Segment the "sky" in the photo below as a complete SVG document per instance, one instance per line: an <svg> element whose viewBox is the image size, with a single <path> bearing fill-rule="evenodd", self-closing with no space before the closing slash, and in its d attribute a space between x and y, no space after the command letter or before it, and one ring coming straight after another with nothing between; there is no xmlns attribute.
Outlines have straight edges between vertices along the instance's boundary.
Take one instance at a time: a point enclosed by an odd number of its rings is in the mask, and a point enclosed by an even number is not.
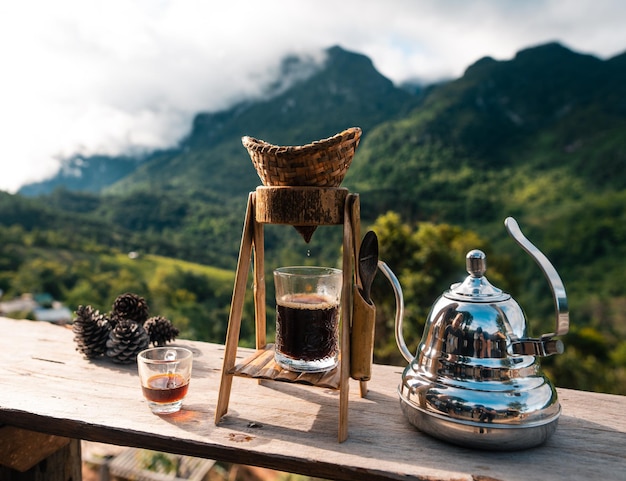
<svg viewBox="0 0 626 481"><path fill-rule="evenodd" d="M274 78L281 59L288 54L303 54L319 60L323 49L336 45L369 56L378 70L396 84L412 78L427 82L460 77L469 65L487 55L499 60L510 60L519 50L557 40L570 49L605 59L626 51L626 2L620 0L169 0L1 0L0 5L0 190L16 192L22 185L50 177L57 172L62 159L75 155L136 153L175 145L189 130L195 113L223 109L242 99L257 97Z"/></svg>

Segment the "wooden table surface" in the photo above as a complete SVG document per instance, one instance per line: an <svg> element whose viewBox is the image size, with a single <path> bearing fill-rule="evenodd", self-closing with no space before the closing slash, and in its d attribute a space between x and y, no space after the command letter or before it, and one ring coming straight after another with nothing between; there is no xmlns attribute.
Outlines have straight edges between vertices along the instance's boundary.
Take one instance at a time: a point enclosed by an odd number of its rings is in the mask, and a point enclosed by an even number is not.
<svg viewBox="0 0 626 481"><path fill-rule="evenodd" d="M234 378L228 415L216 427L214 420L223 349L221 345L181 340L173 343L190 348L195 354L192 381L181 412L167 416L153 415L142 397L135 365L119 366L105 359L94 361L85 360L76 350L71 329L40 322L0 318L0 423L50 434L126 446L139 447L340 480L570 480L585 479L626 480L626 397L558 389L563 411L556 433L543 446L517 452L486 452L452 446L422 434L408 423L401 412L396 389L401 379L402 367L374 365L368 398L360 398L358 384L351 380L349 408L349 439L343 443L337 443L338 411L338 391L286 383ZM240 349L242 357L251 351Z"/></svg>

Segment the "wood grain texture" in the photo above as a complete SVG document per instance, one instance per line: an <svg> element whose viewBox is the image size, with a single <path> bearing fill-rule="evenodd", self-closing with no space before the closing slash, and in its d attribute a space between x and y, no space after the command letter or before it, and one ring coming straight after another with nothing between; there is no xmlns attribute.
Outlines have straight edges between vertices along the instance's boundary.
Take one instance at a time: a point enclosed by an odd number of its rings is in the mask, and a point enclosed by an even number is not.
<svg viewBox="0 0 626 481"><path fill-rule="evenodd" d="M257 222L271 224L282 224L299 226L339 225L343 223L343 208L349 189L337 187L256 187L256 212L255 217Z"/></svg>
<svg viewBox="0 0 626 481"><path fill-rule="evenodd" d="M255 352L250 356L235 365L231 374L262 380L271 380L297 383L331 389L339 389L341 380L340 377L340 365L331 370L326 372L316 373L296 372L283 369L275 362L274 355L274 344L267 344L266 349Z"/></svg>
<svg viewBox="0 0 626 481"><path fill-rule="evenodd" d="M69 444L71 440L68 438L21 429L10 426L2 426L0 429L0 465L22 472L27 471L40 462L55 452Z"/></svg>
<svg viewBox="0 0 626 481"><path fill-rule="evenodd" d="M266 293L265 270L264 239L264 229L262 224L259 224L254 221L253 215L251 221L253 228L253 258L254 280L253 287L255 311L255 345L257 349L263 349L267 343L266 334ZM252 204L252 208L256 210L256 194L251 196Z"/></svg>
<svg viewBox="0 0 626 481"><path fill-rule="evenodd" d="M5 426L6 430L0 432L0 442L3 446L2 450L8 447L10 452L2 452L0 456L9 454L9 458L3 458L8 464L0 463L0 479L10 481L76 481L81 479L81 444L79 439L70 439L24 430L15 431L16 428Z"/></svg>
<svg viewBox="0 0 626 481"><path fill-rule="evenodd" d="M588 479L623 480L626 466L626 397L558 389L563 411L556 433L543 446L518 452L484 452L449 445L422 434L407 422L401 412L396 390L402 375L401 367L373 365L368 395L361 399L357 388L350 391L349 437L344 443L337 443L338 391L271 381L258 382L234 376L228 415L216 426L214 420L224 349L222 345L180 340L173 343L190 348L194 353L194 365L190 389L181 412L167 416L152 415L142 396L135 365L119 366L104 359L95 361L84 360L76 350L71 329L40 322L0 318L0 327L5 334L0 339L0 357L4 365L0 373L0 424L66 437L156 450L243 464L253 465L330 479L345 480L571 480ZM240 348L237 353L238 361L254 352Z"/></svg>

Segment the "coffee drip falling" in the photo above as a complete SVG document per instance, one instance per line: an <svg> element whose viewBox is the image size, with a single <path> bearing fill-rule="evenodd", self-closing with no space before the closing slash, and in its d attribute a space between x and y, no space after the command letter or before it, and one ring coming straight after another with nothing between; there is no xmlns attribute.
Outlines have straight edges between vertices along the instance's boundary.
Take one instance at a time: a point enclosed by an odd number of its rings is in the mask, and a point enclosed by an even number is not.
<svg viewBox="0 0 626 481"><path fill-rule="evenodd" d="M242 138L242 143L247 150L264 187L339 187L344 178L351 163L359 143L362 132L359 127L351 127L331 137L300 146L277 146L255 138L246 136ZM298 232L308 244L317 227L316 225L293 225Z"/></svg>

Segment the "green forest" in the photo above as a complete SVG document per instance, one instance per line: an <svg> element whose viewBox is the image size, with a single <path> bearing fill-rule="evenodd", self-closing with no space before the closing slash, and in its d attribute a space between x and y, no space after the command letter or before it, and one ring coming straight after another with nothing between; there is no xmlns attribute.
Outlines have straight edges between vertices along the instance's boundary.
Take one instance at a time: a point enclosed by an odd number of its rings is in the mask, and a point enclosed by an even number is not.
<svg viewBox="0 0 626 481"><path fill-rule="evenodd" d="M483 58L468 68L461 78L413 92L396 87L379 74L366 57L333 47L326 67L281 94L224 112L198 114L188 137L176 148L127 162L116 158L123 171L95 184L90 180L103 159L81 159L85 175L71 184L62 178L25 188L19 194L0 193L0 287L3 301L25 293L46 293L73 309L88 304L107 313L117 295L131 291L147 299L152 315L166 316L179 328L181 337L224 343L247 195L260 183L241 141L242 135L252 135L276 144L298 145L331 135L355 124L365 133L343 185L360 196L362 232L373 230L379 238L381 257L399 277L405 297L405 338L414 353L427 315L436 298L453 283L465 278L465 253L478 247L488 255L487 279L512 295L525 311L533 338L553 330L555 312L549 286L535 262L508 237L502 221L513 215L529 239L548 256L565 282L570 310L570 332L563 339L566 353L541 360L556 386L626 395L626 135L626 55L604 61L573 52L555 43L521 51L510 62ZM289 225L265 227L266 280L275 266L302 264L341 265L341 228L319 227L308 245ZM382 275L377 276L372 294L377 307L375 362L404 365L393 336L394 295ZM254 344L252 293L248 288L241 345ZM273 330L272 285L267 283L268 329ZM295 97L300 108L290 112L283 107ZM32 312L17 312L12 317L32 318Z"/></svg>

